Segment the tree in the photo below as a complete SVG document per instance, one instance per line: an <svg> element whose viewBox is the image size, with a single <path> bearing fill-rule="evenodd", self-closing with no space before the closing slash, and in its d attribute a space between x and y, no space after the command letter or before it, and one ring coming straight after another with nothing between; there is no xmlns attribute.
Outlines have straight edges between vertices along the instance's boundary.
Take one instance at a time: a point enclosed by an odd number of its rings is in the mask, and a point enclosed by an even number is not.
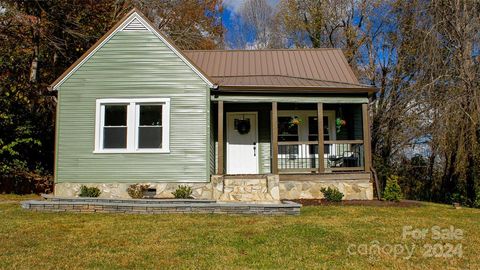
<svg viewBox="0 0 480 270"><path fill-rule="evenodd" d="M241 5L239 13L240 14L234 15L236 23L231 30L229 43L230 47L237 48L257 49L276 48L283 48L282 37L275 20L275 9L265 0L247 0Z"/></svg>
<svg viewBox="0 0 480 270"><path fill-rule="evenodd" d="M451 194L455 192L463 194L471 202L475 201L476 195L479 185L480 150L479 146L480 138L479 134L480 108L479 80L480 76L478 49L480 42L480 3L476 1L445 1L433 1L428 7L427 12L431 15L428 27L429 32L425 37L421 52L422 68L425 74L418 83L425 86L426 92L424 103L429 104L432 111L432 124L429 131L432 136L431 144L435 147L439 160L439 164L442 168L441 188L438 199L446 201Z"/></svg>
<svg viewBox="0 0 480 270"><path fill-rule="evenodd" d="M70 1L64 0L10 1L0 0L0 67L0 191L16 191L23 180L51 178L53 170L54 144L55 94L46 88L67 68L89 48L134 6L145 11L151 20L172 38L184 49L204 49L222 46L223 27L218 17L222 9L220 0L205 0L201 1L187 0L144 1L138 0L98 0Z"/></svg>
<svg viewBox="0 0 480 270"><path fill-rule="evenodd" d="M164 0L160 1L156 0L123 0L128 9L135 7L139 8L155 25L159 29L167 33L177 46L183 49L213 49L223 47L223 39L224 29L220 19L223 9L221 0Z"/></svg>
<svg viewBox="0 0 480 270"><path fill-rule="evenodd" d="M316 48L325 47L342 48L349 63L353 63L357 55L359 48L363 45L365 37L362 33L364 25L364 18L371 9L376 1L356 1L344 0L322 1L292 0L283 0L280 4L279 19L285 30L289 35L292 42L296 47L311 47Z"/></svg>
<svg viewBox="0 0 480 270"><path fill-rule="evenodd" d="M254 33L256 46L258 48L269 48L278 46L280 44L274 44L275 42L274 38L276 33L274 33L274 29L275 25L273 20L274 12L273 8L268 4L266 0L247 0L243 3L241 11L242 17L248 27L248 29Z"/></svg>
<svg viewBox="0 0 480 270"><path fill-rule="evenodd" d="M426 180L428 184L412 184L409 179L408 185L419 189L408 194L423 194L421 198L447 202L451 193L460 193L473 202L480 190L478 180L480 176L479 124L480 118L479 64L480 56L480 3L476 1L448 0L436 1L377 1L373 0L355 1L332 0L326 1L283 0L280 4L279 18L293 45L297 47L333 47L342 48L349 62L364 83L376 85L380 91L373 97L370 108L372 115L372 144L374 164L384 185L388 175L399 173L417 177L416 181ZM424 154L426 163L418 163L419 158L408 157L408 152L419 148L429 148ZM414 174L407 166L422 164L422 175Z"/></svg>

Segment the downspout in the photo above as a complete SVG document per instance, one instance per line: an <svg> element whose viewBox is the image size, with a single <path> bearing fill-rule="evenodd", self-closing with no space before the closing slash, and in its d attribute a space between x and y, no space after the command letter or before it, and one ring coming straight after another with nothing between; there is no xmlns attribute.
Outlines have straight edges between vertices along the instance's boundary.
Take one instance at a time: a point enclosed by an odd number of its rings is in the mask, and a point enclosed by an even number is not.
<svg viewBox="0 0 480 270"><path fill-rule="evenodd" d="M372 164L370 168L371 172L372 172L376 187L376 191L378 200L382 200L381 191L379 182L377 173Z"/></svg>

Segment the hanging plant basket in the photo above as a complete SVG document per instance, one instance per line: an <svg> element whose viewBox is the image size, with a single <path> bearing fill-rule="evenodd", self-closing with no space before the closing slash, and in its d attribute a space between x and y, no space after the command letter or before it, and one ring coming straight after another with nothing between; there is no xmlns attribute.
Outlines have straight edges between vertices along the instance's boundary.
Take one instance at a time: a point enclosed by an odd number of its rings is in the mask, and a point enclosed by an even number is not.
<svg viewBox="0 0 480 270"><path fill-rule="evenodd" d="M296 126L300 126L298 125L302 124L303 120L297 116L295 116L291 118L289 122L289 128L295 127Z"/></svg>
<svg viewBox="0 0 480 270"><path fill-rule="evenodd" d="M347 123L346 120L345 120L341 118L336 118L336 122L335 120L336 125L337 133L341 131L342 127L345 127Z"/></svg>

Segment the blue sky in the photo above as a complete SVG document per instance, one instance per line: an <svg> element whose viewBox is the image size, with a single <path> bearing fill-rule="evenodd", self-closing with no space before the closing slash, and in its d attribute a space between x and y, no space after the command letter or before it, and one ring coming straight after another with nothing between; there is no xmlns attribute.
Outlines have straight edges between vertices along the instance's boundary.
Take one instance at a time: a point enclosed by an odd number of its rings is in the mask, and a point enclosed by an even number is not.
<svg viewBox="0 0 480 270"><path fill-rule="evenodd" d="M233 25L235 22L235 18L232 17L235 16L232 10L230 9L224 9L222 16L222 22L226 29L228 30L232 29Z"/></svg>

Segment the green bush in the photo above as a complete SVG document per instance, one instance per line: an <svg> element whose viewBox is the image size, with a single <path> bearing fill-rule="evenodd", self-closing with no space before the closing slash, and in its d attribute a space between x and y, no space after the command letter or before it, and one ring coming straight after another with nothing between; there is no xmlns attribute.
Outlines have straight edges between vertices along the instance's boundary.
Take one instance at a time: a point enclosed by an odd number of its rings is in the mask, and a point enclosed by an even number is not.
<svg viewBox="0 0 480 270"><path fill-rule="evenodd" d="M462 205L468 205L468 199L463 195L460 192L456 192L451 195L450 196L450 202L453 203L458 203Z"/></svg>
<svg viewBox="0 0 480 270"><path fill-rule="evenodd" d="M397 202L401 200L403 196L402 197L402 192L400 187L398 183L398 176L395 175L391 175L393 176L387 177L387 181L385 189L383 193L383 199L389 201L395 201Z"/></svg>
<svg viewBox="0 0 480 270"><path fill-rule="evenodd" d="M174 198L181 199L187 199L192 198L192 192L193 192L191 187L187 186L179 185L177 189L173 192L171 193L176 197Z"/></svg>
<svg viewBox="0 0 480 270"><path fill-rule="evenodd" d="M101 191L96 187L88 187L84 185L82 185L80 189L79 197L99 197L101 193Z"/></svg>
<svg viewBox="0 0 480 270"><path fill-rule="evenodd" d="M476 198L474 202L473 203L473 207L478 208L480 208L480 192L479 190L476 194Z"/></svg>
<svg viewBox="0 0 480 270"><path fill-rule="evenodd" d="M145 190L146 191L147 191L149 187L149 185L136 184L132 184L134 185L130 185L127 189L127 192L131 198L136 199L140 199L144 197Z"/></svg>
<svg viewBox="0 0 480 270"><path fill-rule="evenodd" d="M340 202L344 196L345 195L336 188L333 188L329 187L327 188L321 188L321 192L322 192L326 200L330 202Z"/></svg>

